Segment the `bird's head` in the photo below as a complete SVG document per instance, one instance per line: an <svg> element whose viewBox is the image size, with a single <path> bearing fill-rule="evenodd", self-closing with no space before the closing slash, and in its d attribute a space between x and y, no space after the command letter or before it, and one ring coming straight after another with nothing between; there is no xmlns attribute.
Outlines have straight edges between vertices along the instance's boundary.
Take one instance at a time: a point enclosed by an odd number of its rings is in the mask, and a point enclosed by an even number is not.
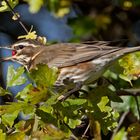
<svg viewBox="0 0 140 140"><path fill-rule="evenodd" d="M10 47L4 49L11 49L12 53L12 56L4 58L1 58L0 61L9 61L7 60L15 61L27 67L27 66L30 62L30 61L35 54L39 51L39 49L42 45L42 44L35 40L27 39L29 40L22 40L18 41L10 46Z"/></svg>

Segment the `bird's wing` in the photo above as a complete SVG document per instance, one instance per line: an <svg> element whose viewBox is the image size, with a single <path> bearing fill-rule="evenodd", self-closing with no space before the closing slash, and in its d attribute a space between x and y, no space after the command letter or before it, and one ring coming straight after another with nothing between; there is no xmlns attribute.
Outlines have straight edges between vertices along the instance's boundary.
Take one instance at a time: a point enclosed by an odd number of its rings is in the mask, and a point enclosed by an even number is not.
<svg viewBox="0 0 140 140"><path fill-rule="evenodd" d="M115 47L109 46L107 42L101 41L99 42L95 42L91 44L87 44L73 43L62 43L56 44L49 46L42 51L41 56L39 55L36 57L41 57L38 60L42 59L41 62L46 64L50 67L54 66L60 68L68 66L70 66L87 61L98 58L99 57L110 53L115 51L120 50L120 47ZM37 58L35 64L39 63L38 61L37 63Z"/></svg>

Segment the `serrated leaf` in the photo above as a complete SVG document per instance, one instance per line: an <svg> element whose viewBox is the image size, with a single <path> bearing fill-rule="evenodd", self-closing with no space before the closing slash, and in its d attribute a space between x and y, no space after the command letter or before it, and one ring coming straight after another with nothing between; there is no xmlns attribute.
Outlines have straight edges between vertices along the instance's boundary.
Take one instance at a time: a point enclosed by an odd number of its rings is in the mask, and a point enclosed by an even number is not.
<svg viewBox="0 0 140 140"><path fill-rule="evenodd" d="M4 89L1 87L0 88L0 96L6 96L4 95L8 94L12 95L9 91Z"/></svg>
<svg viewBox="0 0 140 140"><path fill-rule="evenodd" d="M38 64L40 65L37 65L37 69L33 69L30 74L33 79L36 83L37 85L41 85L44 86L49 87L53 86L55 82L57 79L58 73L58 69L56 67L50 68L46 65L42 64Z"/></svg>
<svg viewBox="0 0 140 140"><path fill-rule="evenodd" d="M117 125L117 121L116 121L119 115L117 112L113 110L113 108L111 106L111 102L113 98L113 96L112 98L113 94L110 98L109 94L110 95L109 89L108 91L107 87L103 86L99 86L95 88L94 88L88 96L88 102L87 106L84 107L88 109L88 111L90 111L93 116L94 120L96 120L100 123L101 127L102 130L104 134L107 134L109 130L114 129ZM117 113L117 115L115 114Z"/></svg>
<svg viewBox="0 0 140 140"><path fill-rule="evenodd" d="M97 104L101 111L104 112L109 112L113 109L111 107L107 106L107 105L109 101L108 97L106 96L104 96L100 99L102 100Z"/></svg>
<svg viewBox="0 0 140 140"><path fill-rule="evenodd" d="M68 121L68 125L70 128L74 128L78 125L80 125L81 121L80 119L71 119L71 117Z"/></svg>
<svg viewBox="0 0 140 140"><path fill-rule="evenodd" d="M25 112L29 114L33 113L34 109L34 106L29 104L25 102L11 102L7 105L1 105L0 108L0 114L2 118L2 122L4 125L12 127L12 124L13 126L15 120L20 112Z"/></svg>
<svg viewBox="0 0 140 140"><path fill-rule="evenodd" d="M12 127L14 123L14 121L17 117L19 112L19 110L17 110L11 113L6 113L3 115L2 116L2 123L6 126L8 126Z"/></svg>
<svg viewBox="0 0 140 140"><path fill-rule="evenodd" d="M21 99L28 103L29 102L32 104L36 104L44 101L48 99L47 97L49 97L49 95L47 87L40 86L36 87L35 87L31 84L30 84L26 86L22 91L17 94L16 98L21 100Z"/></svg>
<svg viewBox="0 0 140 140"><path fill-rule="evenodd" d="M20 67L15 70L13 66L12 65L8 67L7 78L7 87L10 87L24 84L26 82L26 78L21 75L24 73L24 67Z"/></svg>

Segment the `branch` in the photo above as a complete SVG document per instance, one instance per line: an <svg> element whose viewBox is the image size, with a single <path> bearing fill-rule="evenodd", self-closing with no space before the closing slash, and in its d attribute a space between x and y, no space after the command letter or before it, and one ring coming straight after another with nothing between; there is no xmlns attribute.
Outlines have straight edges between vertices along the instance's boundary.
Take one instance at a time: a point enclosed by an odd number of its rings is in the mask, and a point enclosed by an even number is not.
<svg viewBox="0 0 140 140"><path fill-rule="evenodd" d="M137 89L124 89L116 91L117 95L120 96L135 96L133 97L138 96L140 96L140 89L139 88Z"/></svg>

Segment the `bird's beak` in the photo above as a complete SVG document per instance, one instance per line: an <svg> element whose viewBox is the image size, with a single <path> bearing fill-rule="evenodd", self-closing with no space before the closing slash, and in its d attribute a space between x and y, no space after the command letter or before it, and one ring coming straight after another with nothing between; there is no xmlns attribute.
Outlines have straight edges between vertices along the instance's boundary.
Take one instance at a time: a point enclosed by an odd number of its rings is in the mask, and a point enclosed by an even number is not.
<svg viewBox="0 0 140 140"><path fill-rule="evenodd" d="M0 62L5 61L11 60L15 58L15 55L7 57L4 58L0 58ZM0 50L2 48L3 49L7 49L12 51L13 49L7 46L3 47L0 47Z"/></svg>
<svg viewBox="0 0 140 140"><path fill-rule="evenodd" d="M12 60L16 57L14 56L8 56L10 57L0 58L0 62Z"/></svg>

